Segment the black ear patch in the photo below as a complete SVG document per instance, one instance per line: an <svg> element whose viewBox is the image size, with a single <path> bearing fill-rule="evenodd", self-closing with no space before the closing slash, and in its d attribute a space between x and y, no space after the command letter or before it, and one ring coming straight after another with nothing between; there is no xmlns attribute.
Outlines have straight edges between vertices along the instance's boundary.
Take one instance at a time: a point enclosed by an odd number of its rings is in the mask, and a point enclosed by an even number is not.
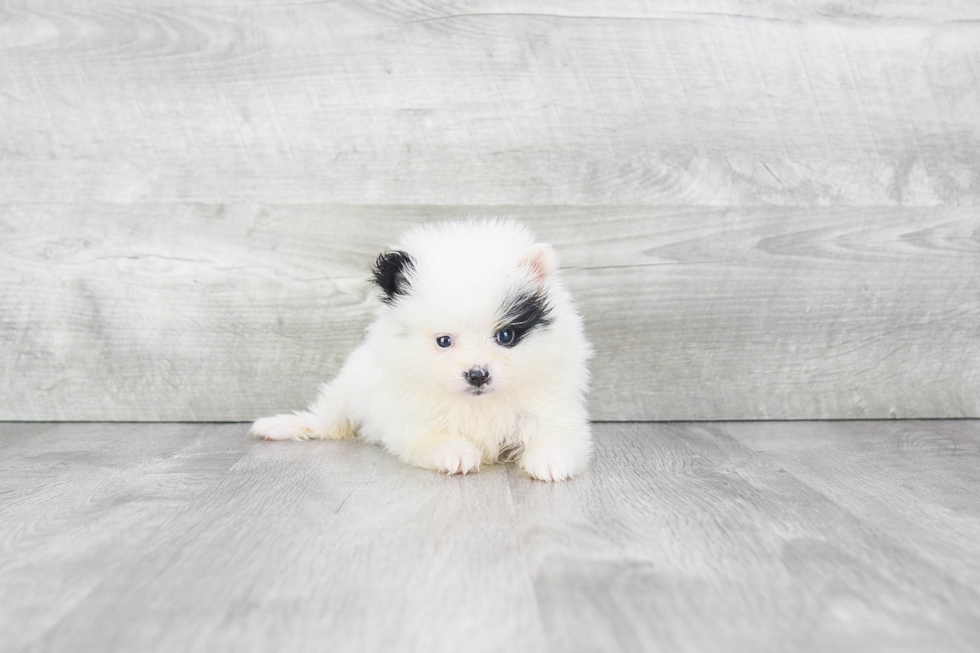
<svg viewBox="0 0 980 653"><path fill-rule="evenodd" d="M373 270L373 281L380 287L384 294L382 301L387 304L392 304L399 295L407 294L410 288L406 273L414 267L414 261L405 251L393 250L380 254L376 261Z"/></svg>

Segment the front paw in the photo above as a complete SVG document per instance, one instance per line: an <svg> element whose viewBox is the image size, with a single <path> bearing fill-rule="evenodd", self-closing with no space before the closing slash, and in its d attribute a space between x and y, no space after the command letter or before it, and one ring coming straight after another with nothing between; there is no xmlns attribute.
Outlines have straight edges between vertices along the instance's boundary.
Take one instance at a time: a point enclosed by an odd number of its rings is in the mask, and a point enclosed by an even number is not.
<svg viewBox="0 0 980 653"><path fill-rule="evenodd" d="M462 474L479 471L481 461L483 456L481 451L470 443L463 441L454 441L443 444L435 450L435 466L438 471L447 475Z"/></svg>
<svg viewBox="0 0 980 653"><path fill-rule="evenodd" d="M576 461L574 455L561 449L548 447L528 451L521 462L522 466L532 478L543 481L550 482L564 481L572 477L576 469Z"/></svg>

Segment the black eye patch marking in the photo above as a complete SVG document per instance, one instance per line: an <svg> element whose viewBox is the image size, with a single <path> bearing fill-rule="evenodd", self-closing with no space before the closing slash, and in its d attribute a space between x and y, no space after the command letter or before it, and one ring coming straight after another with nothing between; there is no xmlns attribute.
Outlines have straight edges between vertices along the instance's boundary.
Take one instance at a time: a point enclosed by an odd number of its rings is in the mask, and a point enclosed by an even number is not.
<svg viewBox="0 0 980 653"><path fill-rule="evenodd" d="M517 295L505 305L502 319L498 328L497 332L509 329L513 332L513 336L506 344L498 338L498 343L506 347L514 347L529 333L537 328L545 328L553 323L552 310L544 293L540 291L526 291Z"/></svg>
<svg viewBox="0 0 980 653"><path fill-rule="evenodd" d="M393 250L378 256L373 269L373 282L380 287L384 294L382 302L389 305L394 302L397 296L407 294L410 288L406 275L414 266L414 261L405 251Z"/></svg>

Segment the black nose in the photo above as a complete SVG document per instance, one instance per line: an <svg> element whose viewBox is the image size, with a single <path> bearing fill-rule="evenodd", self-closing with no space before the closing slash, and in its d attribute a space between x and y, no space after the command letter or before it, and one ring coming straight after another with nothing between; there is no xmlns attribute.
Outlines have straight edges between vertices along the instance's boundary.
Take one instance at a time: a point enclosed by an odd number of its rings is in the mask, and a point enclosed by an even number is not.
<svg viewBox="0 0 980 653"><path fill-rule="evenodd" d="M474 368L464 373L464 376L470 384L476 387L480 387L489 382L489 373L487 369Z"/></svg>

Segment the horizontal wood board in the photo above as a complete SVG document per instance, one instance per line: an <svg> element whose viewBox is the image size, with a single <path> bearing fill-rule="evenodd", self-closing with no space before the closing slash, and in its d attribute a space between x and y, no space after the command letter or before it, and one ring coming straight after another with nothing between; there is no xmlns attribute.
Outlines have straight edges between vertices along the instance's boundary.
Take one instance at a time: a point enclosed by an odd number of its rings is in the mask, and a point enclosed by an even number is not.
<svg viewBox="0 0 980 653"><path fill-rule="evenodd" d="M586 475L563 484L537 483L512 466L486 466L477 474L453 478L406 466L377 448L356 440L294 443L251 442L245 424L0 424L0 649L11 653L79 651L459 651L627 651L974 652L980 645L980 565L974 552L980 525L980 423L976 421L598 424L596 458Z"/></svg>
<svg viewBox="0 0 980 653"><path fill-rule="evenodd" d="M0 379L0 418L75 420L249 420L271 412L304 407L321 381L329 380L361 337L378 299L367 281L372 260L407 226L423 220L472 215L505 215L527 221L543 240L554 244L595 346L592 417L605 420L939 417L980 416L980 217L973 208L727 209L649 207L400 207L144 205L137 221L130 207L22 204L0 206L0 274L0 355L5 363Z"/></svg>
<svg viewBox="0 0 980 653"><path fill-rule="evenodd" d="M774 2L747 0L561 2L548 0L342 2L315 3L72 3L6 2L0 10L0 198L21 202L222 202L400 204L497 204L898 205L977 204L980 187L980 6L965 2Z"/></svg>

